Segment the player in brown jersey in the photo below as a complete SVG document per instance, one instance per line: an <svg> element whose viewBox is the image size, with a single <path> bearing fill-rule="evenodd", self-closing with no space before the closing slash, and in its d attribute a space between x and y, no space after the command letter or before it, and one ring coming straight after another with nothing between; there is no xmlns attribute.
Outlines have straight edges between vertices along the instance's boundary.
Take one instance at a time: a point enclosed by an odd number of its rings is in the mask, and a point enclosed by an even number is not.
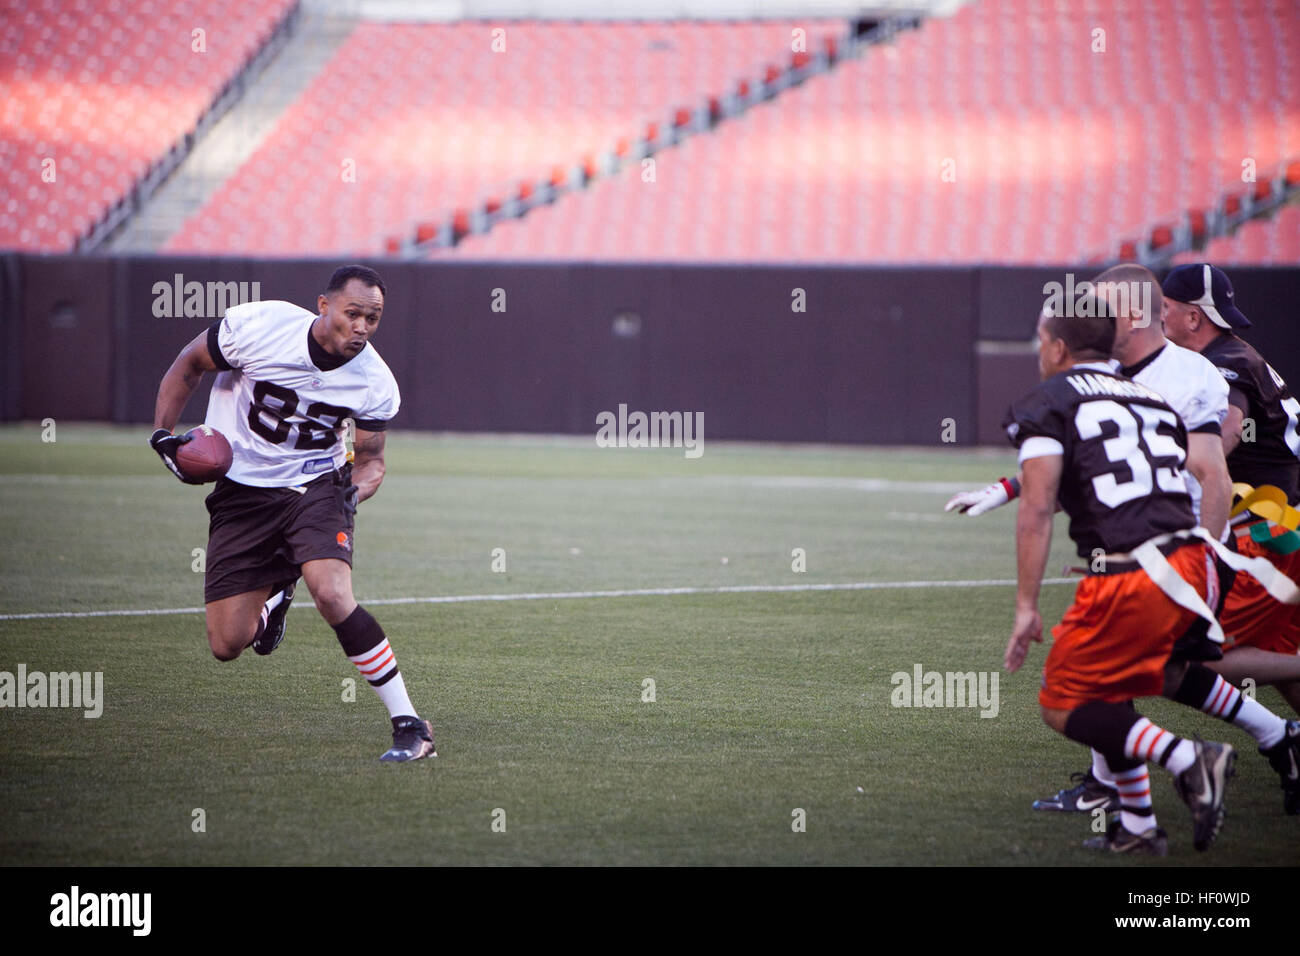
<svg viewBox="0 0 1300 956"><path fill-rule="evenodd" d="M1235 752L1229 744L1184 740L1139 715L1131 705L1133 698L1163 694L1167 663L1175 643L1214 603L1214 577L1207 574L1206 540L1199 536L1183 471L1188 441L1183 423L1155 391L1114 374L1108 364L1116 326L1104 307L1087 316L1042 316L1037 330L1042 384L1010 408L1003 426L1020 453L1022 498L1017 520L1018 585L1015 624L1004 656L1007 669L1014 672L1023 664L1030 642L1042 640L1042 623L1037 604L1050 546L1053 514L1059 502L1070 518L1070 536L1086 558L1098 547L1108 556L1104 571L1081 581L1073 604L1053 631L1054 643L1045 665L1039 699L1044 721L1058 733L1101 752L1115 776L1121 808L1105 835L1085 842L1094 849L1165 855L1168 839L1155 820L1146 762L1153 759L1174 774L1177 790L1193 814L1193 845L1204 851L1216 836L1224 818L1224 788L1233 771Z"/></svg>
<svg viewBox="0 0 1300 956"><path fill-rule="evenodd" d="M1223 444L1232 481L1257 487L1267 485L1279 488L1292 505L1300 498L1300 403L1290 392L1284 380L1253 347L1236 334L1252 325L1237 306L1229 277L1212 265L1201 263L1174 268L1163 282L1166 334L1178 344L1201 353L1217 367L1229 386L1229 412L1223 427ZM1220 617L1226 636L1224 659L1209 666L1232 682L1252 681L1274 685L1300 714L1300 608L1275 601L1255 579L1239 574L1228 590ZM1260 747L1282 779L1285 812L1300 815L1300 723L1289 721L1284 740ZM1300 580L1300 550L1284 555L1254 540L1251 526L1266 525L1263 519L1246 512L1234 525L1236 549L1243 555L1264 557L1291 579Z"/></svg>

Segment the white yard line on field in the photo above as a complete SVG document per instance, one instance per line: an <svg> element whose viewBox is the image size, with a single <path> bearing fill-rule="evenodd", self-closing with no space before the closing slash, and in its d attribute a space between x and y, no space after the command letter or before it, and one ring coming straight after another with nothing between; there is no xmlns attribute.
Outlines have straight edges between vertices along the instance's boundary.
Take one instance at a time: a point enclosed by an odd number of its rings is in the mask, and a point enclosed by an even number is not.
<svg viewBox="0 0 1300 956"><path fill-rule="evenodd" d="M745 585L710 587L685 587L552 592L456 595L361 600L366 606L585 599L624 597L804 592L852 591L939 588L1009 587L1018 583L1013 579L985 579L981 580L928 580L782 585ZM0 621L75 618L120 617L203 613L203 607L185 608L0 614ZM1042 583L1050 585L1076 583L1078 578L1047 578Z"/></svg>
<svg viewBox="0 0 1300 956"><path fill-rule="evenodd" d="M722 475L643 475L639 476L575 475L527 476L528 482L575 482L608 481L623 484L636 481L659 484L703 483L715 485L736 485L775 490L856 491L871 493L890 493L903 492L947 494L970 489L979 480L957 481L905 480L840 476ZM31 485L65 484L70 485L93 485L123 481L134 483L159 479L160 474L108 474L104 475L15 473L0 474L0 484ZM502 483L519 480L521 476L487 477L475 475L389 474L385 479L386 486L437 481L452 482L475 481Z"/></svg>

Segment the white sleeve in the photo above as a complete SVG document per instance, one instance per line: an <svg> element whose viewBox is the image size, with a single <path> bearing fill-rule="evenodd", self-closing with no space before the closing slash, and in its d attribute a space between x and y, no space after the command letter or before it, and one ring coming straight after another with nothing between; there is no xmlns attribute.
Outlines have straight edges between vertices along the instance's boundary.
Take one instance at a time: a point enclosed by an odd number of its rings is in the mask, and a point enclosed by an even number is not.
<svg viewBox="0 0 1300 956"><path fill-rule="evenodd" d="M1064 456L1064 446L1056 439L1046 436L1033 436L1025 440L1021 445L1018 462L1022 464L1027 460L1035 458L1055 456Z"/></svg>
<svg viewBox="0 0 1300 956"><path fill-rule="evenodd" d="M1221 426L1226 419L1230 404L1229 399L1230 387L1227 381L1213 364L1207 362L1207 376L1208 386L1218 397L1215 407L1217 412L1217 421Z"/></svg>
<svg viewBox="0 0 1300 956"><path fill-rule="evenodd" d="M254 311L255 303L229 307L226 312L217 331L216 343L225 362L235 369L241 368L245 364L246 358L244 354L247 336L245 330Z"/></svg>
<svg viewBox="0 0 1300 956"><path fill-rule="evenodd" d="M1228 405L1229 386L1219 371L1207 359L1201 363L1201 373L1196 391L1187 404L1187 414L1183 415L1185 425L1190 433L1210 424L1221 426L1227 415Z"/></svg>
<svg viewBox="0 0 1300 956"><path fill-rule="evenodd" d="M365 408L358 411L356 418L359 427L365 429L365 422L385 423L397 416L400 406L400 392L394 377L385 367L380 375L375 375Z"/></svg>

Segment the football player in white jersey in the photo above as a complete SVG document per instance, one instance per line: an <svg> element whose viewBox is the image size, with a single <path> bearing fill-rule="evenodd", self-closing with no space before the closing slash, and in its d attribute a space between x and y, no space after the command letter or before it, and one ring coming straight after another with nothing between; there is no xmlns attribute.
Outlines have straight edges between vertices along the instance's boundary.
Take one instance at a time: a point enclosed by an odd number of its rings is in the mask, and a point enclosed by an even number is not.
<svg viewBox="0 0 1300 956"><path fill-rule="evenodd" d="M286 615L299 575L305 580L320 614L335 631L343 651L372 686L390 713L394 744L380 759L403 762L436 755L431 723L418 717L382 627L353 597L351 574L354 522L357 504L375 494L384 477L385 428L400 408L400 394L392 372L369 341L380 324L386 291L378 274L362 265L337 268L314 313L282 300L237 305L185 347L161 380L150 444L177 477L187 482L175 459L184 438L171 432L204 372L216 371L205 422L225 434L233 449L233 465L206 500L210 523L205 579L205 609L209 646L218 661L235 660L249 645L259 654L269 654L283 641ZM345 418L355 421L354 461L348 462L342 436Z"/></svg>
<svg viewBox="0 0 1300 956"><path fill-rule="evenodd" d="M1152 272L1136 264L1123 264L1106 270L1093 281L1100 297L1129 304L1119 309L1113 353L1118 372L1159 392L1183 420L1189 437L1185 476L1201 526L1221 540L1227 539L1232 493L1221 437L1221 426L1229 411L1227 386L1212 362L1165 339L1162 321L1164 295ZM1177 642L1166 673L1166 697L1241 727L1255 738L1267 758L1270 747L1291 746L1288 722L1245 694L1214 672L1222 657L1221 649L1206 638L1206 622L1201 620ZM1094 750L1091 770L1075 775L1079 784L1033 804L1035 809L1085 812L1100 807L1119 809L1114 779L1101 754ZM980 515L1007 502L1019 492L1017 479L1003 479L981 490L956 494L945 506L946 511L959 510L968 515ZM1211 606L1218 612L1232 573L1224 566L1209 577L1219 580ZM1122 288L1135 294L1107 297L1105 290ZM1194 662L1204 663L1205 667L1188 667Z"/></svg>

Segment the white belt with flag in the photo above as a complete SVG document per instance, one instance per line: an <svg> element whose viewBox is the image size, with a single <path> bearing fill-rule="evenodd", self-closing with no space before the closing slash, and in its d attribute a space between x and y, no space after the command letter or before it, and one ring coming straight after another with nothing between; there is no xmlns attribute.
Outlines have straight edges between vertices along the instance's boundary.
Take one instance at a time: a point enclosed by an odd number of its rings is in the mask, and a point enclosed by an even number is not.
<svg viewBox="0 0 1300 956"><path fill-rule="evenodd" d="M1201 527L1164 534L1150 539L1126 555L1108 555L1107 559L1136 561L1156 585L1176 604L1195 613L1209 622L1208 638L1218 643L1223 643L1224 633L1213 612L1193 587L1177 573L1159 548L1174 540L1198 538L1208 544L1225 563L1235 571L1247 573L1258 580L1275 600L1287 604L1300 604L1300 588L1264 557L1246 557L1229 550Z"/></svg>

